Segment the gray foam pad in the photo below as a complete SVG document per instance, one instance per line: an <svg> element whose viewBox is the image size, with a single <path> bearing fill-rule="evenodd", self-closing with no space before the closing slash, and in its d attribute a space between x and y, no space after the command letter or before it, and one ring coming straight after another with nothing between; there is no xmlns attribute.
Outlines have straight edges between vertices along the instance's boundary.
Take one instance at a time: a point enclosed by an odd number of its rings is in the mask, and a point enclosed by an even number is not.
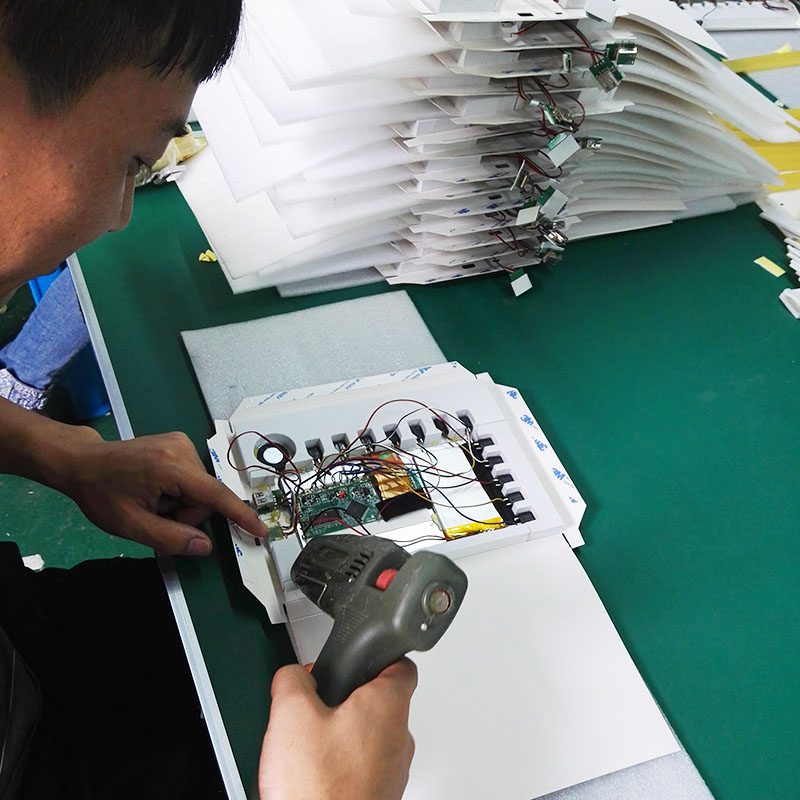
<svg viewBox="0 0 800 800"><path fill-rule="evenodd" d="M715 800L687 753L682 751L659 758L544 796L539 800Z"/></svg>
<svg viewBox="0 0 800 800"><path fill-rule="evenodd" d="M184 332L182 336L211 416L216 419L228 419L244 397L444 362L445 358L407 294L398 291L235 324Z"/></svg>
<svg viewBox="0 0 800 800"><path fill-rule="evenodd" d="M284 297L298 296L373 283L381 282L385 279L374 267L365 269L342 273L277 285L277 289L280 295Z"/></svg>

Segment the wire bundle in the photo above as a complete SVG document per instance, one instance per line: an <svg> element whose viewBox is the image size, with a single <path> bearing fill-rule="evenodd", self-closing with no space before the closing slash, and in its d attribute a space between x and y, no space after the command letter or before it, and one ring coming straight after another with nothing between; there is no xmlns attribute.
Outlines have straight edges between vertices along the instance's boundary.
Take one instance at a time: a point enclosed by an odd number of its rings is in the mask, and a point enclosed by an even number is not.
<svg viewBox="0 0 800 800"><path fill-rule="evenodd" d="M409 486L409 492L429 503L447 504L468 522L484 523L466 513L474 506L455 505L448 495L449 491L473 484L484 485L494 482L478 478L473 470L482 460L475 450L475 444L467 430L465 435L458 431L464 423L449 412L431 408L420 401L400 398L382 403L370 415L359 435L351 443L305 467L298 465L284 445L257 431L249 430L240 432L230 440L226 456L228 464L238 472L265 471L270 474L281 499L279 504L284 535L296 535L301 545L316 525L336 523L361 535L372 535L359 519L340 507L333 506L318 513L301 525L303 500L325 488L345 487L362 478L368 478L378 475L407 479L411 473L423 484L420 491ZM418 413L420 407L430 412L440 427L443 445L458 448L466 457L469 468L460 473L441 468L437 454L420 440L412 451L404 448L396 440L396 433L401 423L413 414ZM246 435L255 435L263 442L281 451L286 463L281 469L263 462L238 465L234 460L234 447ZM413 404L414 408L401 416L383 438L375 440L365 439L364 435L376 413L385 407L396 403ZM406 545L431 540L444 540L445 536L426 536L402 542ZM399 459L382 458L380 453L393 453Z"/></svg>

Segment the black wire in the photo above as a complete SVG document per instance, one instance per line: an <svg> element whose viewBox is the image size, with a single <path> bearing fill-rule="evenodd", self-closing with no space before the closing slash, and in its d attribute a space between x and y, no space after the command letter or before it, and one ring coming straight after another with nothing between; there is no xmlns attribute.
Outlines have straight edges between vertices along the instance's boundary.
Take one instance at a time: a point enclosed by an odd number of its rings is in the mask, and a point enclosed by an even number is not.
<svg viewBox="0 0 800 800"><path fill-rule="evenodd" d="M505 523L494 523L472 518L465 514L457 507L454 504L441 489L431 484L430 489L434 489L440 493L450 507L451 507L460 515L469 521L482 525L489 525L495 528L500 528L505 527ZM489 498L488 503L489 504L493 503Z"/></svg>

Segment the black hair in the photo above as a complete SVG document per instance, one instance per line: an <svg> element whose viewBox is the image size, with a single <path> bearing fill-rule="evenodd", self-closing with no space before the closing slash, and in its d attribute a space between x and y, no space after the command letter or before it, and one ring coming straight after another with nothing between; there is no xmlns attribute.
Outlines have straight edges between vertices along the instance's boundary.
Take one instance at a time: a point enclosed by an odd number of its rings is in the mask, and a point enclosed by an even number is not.
<svg viewBox="0 0 800 800"><path fill-rule="evenodd" d="M242 13L242 0L0 0L0 51L4 50L25 76L33 108L43 114L72 106L101 77L108 72L130 66L142 67L160 75L177 69L199 83L211 77L226 63L235 46Z"/></svg>

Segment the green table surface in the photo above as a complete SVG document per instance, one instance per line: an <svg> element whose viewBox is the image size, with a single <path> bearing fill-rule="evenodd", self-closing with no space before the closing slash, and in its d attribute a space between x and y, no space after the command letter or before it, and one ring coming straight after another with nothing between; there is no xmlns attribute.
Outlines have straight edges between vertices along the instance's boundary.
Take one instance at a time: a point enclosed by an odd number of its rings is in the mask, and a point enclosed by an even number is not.
<svg viewBox="0 0 800 800"><path fill-rule="evenodd" d="M521 390L588 503L579 557L655 697L718 800L787 800L800 797L800 627L796 621L800 602L800 447L797 443L800 325L777 300L790 279L773 277L751 262L762 254L783 263L783 247L775 232L759 220L755 206L665 227L570 244L563 263L534 271L534 290L515 300L505 275L410 289L410 295L447 357ZM234 297L216 265L197 262L208 243L175 187L141 191L131 226L82 250L80 260L135 434L185 430L203 454L211 423L178 333L182 330L235 322L389 290L383 285L286 300L270 289ZM241 585L225 523L213 525L217 549L207 561L180 560L178 570L244 785L251 784L267 714L271 673L293 657L283 627L270 625L262 608ZM263 355L274 359L290 342Z"/></svg>

